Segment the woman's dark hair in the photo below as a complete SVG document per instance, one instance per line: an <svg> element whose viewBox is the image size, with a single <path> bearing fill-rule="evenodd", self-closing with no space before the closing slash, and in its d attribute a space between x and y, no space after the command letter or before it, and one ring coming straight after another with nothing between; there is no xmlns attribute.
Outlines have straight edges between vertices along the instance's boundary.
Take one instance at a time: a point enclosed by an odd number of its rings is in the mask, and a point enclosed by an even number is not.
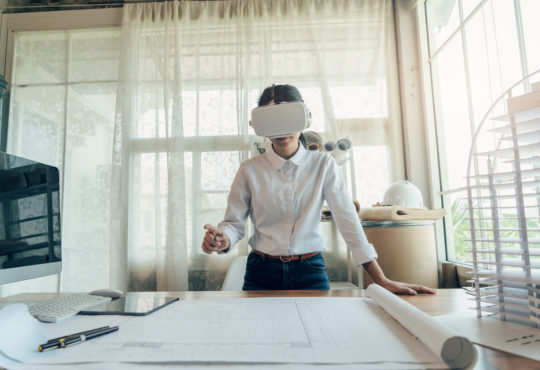
<svg viewBox="0 0 540 370"><path fill-rule="evenodd" d="M273 85L265 88L258 101L258 106L268 105L273 99L276 104L283 102L303 101L302 97L300 93L297 88L291 85L284 84L286 85Z"/></svg>

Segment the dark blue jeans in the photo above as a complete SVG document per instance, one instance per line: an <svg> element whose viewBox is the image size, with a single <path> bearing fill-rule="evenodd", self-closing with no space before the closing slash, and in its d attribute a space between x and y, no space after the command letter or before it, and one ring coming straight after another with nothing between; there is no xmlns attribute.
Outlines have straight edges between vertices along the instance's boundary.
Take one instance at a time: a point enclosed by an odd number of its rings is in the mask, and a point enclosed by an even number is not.
<svg viewBox="0 0 540 370"><path fill-rule="evenodd" d="M279 259L271 258L251 252L248 256L244 281L243 290L329 290L330 287L322 252L308 259L293 260L289 262L283 262Z"/></svg>

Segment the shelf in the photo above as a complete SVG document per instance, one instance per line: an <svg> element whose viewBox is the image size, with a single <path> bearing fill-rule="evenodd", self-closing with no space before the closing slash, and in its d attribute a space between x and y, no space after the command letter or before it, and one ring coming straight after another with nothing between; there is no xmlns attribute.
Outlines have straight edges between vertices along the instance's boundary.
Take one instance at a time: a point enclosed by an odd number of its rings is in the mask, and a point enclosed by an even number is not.
<svg viewBox="0 0 540 370"><path fill-rule="evenodd" d="M512 135L501 137L500 140L507 142L511 142L515 139L520 144L531 144L540 142L540 130L534 130L536 131L532 131L521 133L516 134L518 135Z"/></svg>
<svg viewBox="0 0 540 370"><path fill-rule="evenodd" d="M496 121L500 121L511 122L512 117L517 122L524 122L533 120L540 117L540 107L536 107L531 109L519 112L493 117L492 120Z"/></svg>
<svg viewBox="0 0 540 370"><path fill-rule="evenodd" d="M475 240L478 242L490 242L509 243L520 243L524 242L524 240L517 238L506 238L502 237L498 239L490 238L476 238ZM528 238L528 243L533 244L540 244L540 239L538 238L530 238L529 240ZM465 239L465 241L470 241L472 240Z"/></svg>
<svg viewBox="0 0 540 370"><path fill-rule="evenodd" d="M528 254L525 254L524 251L520 248L501 248L497 250L491 249L478 249L477 248L476 253L480 253L501 254L509 254L535 256L540 256L540 248L529 248ZM475 253L471 250L465 250L466 253Z"/></svg>
<svg viewBox="0 0 540 370"><path fill-rule="evenodd" d="M476 153L476 155L481 156L488 156L507 159L514 159L515 147L510 147L508 148L498 149L490 151L484 152ZM529 157L533 157L539 153L540 153L540 142L538 141L532 144L522 145L518 145L517 149L519 150L520 157L524 157L524 159Z"/></svg>
<svg viewBox="0 0 540 370"><path fill-rule="evenodd" d="M479 271L478 274L479 276L488 277L495 281L499 280L518 283L535 284L540 280L540 271L531 271L531 276L529 277L522 271L516 269L515 271L506 270L499 274L496 270L489 270Z"/></svg>
<svg viewBox="0 0 540 370"><path fill-rule="evenodd" d="M498 267L518 267L525 268L540 269L540 262L532 261L528 264L524 261L519 259L505 259L500 261L492 260L485 260L477 259L478 264L490 265L494 265Z"/></svg>
<svg viewBox="0 0 540 370"><path fill-rule="evenodd" d="M476 231L499 231L508 232L521 231L521 229L519 228L514 228L504 227L498 228L494 227L488 228L484 228L478 227L480 228L475 228ZM528 227L527 230L530 231L540 231L540 228ZM469 228L465 229L468 230L472 230Z"/></svg>
<svg viewBox="0 0 540 370"><path fill-rule="evenodd" d="M498 182L491 184L485 182L483 183L470 186L470 189L481 190L483 189L488 190L492 188L499 190L510 189L514 189L517 185L521 185L524 188L534 188L540 186L540 180L535 180L533 181L511 182Z"/></svg>
<svg viewBox="0 0 540 370"><path fill-rule="evenodd" d="M515 129L518 134L533 131L540 130L540 117L529 120L520 122L515 122ZM491 129L486 130L489 132L501 134L508 135L512 134L512 126L508 124L506 125Z"/></svg>
<svg viewBox="0 0 540 370"><path fill-rule="evenodd" d="M528 291L538 293L536 294L540 295L540 287L536 288L533 286L527 286L527 284L522 282L504 281L499 284L499 287L504 288L504 290L509 289L512 291L512 294L518 294L514 292L518 290L524 290L528 295ZM481 278L480 280L484 281L489 284L493 284L493 279L489 278ZM495 286L486 287L480 289L482 291L490 289L495 289Z"/></svg>
<svg viewBox="0 0 540 370"><path fill-rule="evenodd" d="M525 158L521 158L520 161L521 164L534 165L539 165L540 163L540 156L532 156L534 157ZM515 161L503 161L503 163L512 163Z"/></svg>
<svg viewBox="0 0 540 370"><path fill-rule="evenodd" d="M513 180L516 176L518 173L517 171L507 171L509 172L497 173L491 175L489 174L481 174L476 176L476 178L485 179L485 178L489 178L490 176L495 180L500 180L504 179L509 180ZM520 173L522 178L527 177L529 177L540 176L540 168L537 168L533 169L521 170L519 173Z"/></svg>
<svg viewBox="0 0 540 370"><path fill-rule="evenodd" d="M514 199L518 196L515 194L511 194L509 195L499 195L498 194L497 199L502 200ZM525 198L540 198L540 193L527 193L522 195ZM490 196L473 196L470 198L474 199L479 200L490 200L494 197Z"/></svg>

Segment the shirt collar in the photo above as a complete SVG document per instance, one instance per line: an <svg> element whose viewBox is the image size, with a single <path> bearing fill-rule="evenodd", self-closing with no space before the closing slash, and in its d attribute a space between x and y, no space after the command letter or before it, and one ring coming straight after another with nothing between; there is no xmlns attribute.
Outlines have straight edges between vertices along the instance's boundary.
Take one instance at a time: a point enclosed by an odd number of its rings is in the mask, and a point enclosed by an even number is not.
<svg viewBox="0 0 540 370"><path fill-rule="evenodd" d="M281 169L285 162L289 161L298 166L304 163L306 155L306 150L303 145L299 141L299 147L296 153L292 157L287 160L276 154L272 146L271 145L271 150L267 151L269 159L274 169L277 170Z"/></svg>

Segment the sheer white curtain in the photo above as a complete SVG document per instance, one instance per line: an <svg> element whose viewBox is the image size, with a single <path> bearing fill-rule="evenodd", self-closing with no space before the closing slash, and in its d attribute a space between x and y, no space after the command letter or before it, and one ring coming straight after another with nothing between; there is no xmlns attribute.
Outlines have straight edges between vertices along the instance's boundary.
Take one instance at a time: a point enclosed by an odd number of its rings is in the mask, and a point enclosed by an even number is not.
<svg viewBox="0 0 540 370"><path fill-rule="evenodd" d="M61 280L56 275L3 285L0 289L1 296L25 292L66 291L87 291L109 286L108 262L109 258L109 214L111 161L120 39L120 30L113 28L55 30L57 23L48 24L49 30L19 31L13 33L13 70L10 78L9 115L7 151L12 154L57 166L61 172L62 220L62 255L63 263ZM43 19L36 23L36 14L32 14L30 21L39 26L45 23Z"/></svg>
<svg viewBox="0 0 540 370"><path fill-rule="evenodd" d="M248 253L245 239L230 255L206 256L200 250L204 223L218 223L223 215L228 191L239 163L254 153L254 143L260 141L249 127L249 114L263 88L274 83L289 83L299 88L314 117L313 128L330 140L346 136L353 137L360 158L371 153L372 168L368 162L358 164L357 172L380 171L380 167L390 168L400 148L393 148L396 126L388 119L392 104L388 99L388 90L394 82L389 76L395 62L388 51L394 49L391 1L314 0L251 0L247 1L193 1L125 4L123 14L122 39L114 139L111 197L111 285L128 290L180 290L219 289L226 268L235 255ZM341 246L333 252L336 265L343 264L345 253ZM390 169L380 176L388 183Z"/></svg>

